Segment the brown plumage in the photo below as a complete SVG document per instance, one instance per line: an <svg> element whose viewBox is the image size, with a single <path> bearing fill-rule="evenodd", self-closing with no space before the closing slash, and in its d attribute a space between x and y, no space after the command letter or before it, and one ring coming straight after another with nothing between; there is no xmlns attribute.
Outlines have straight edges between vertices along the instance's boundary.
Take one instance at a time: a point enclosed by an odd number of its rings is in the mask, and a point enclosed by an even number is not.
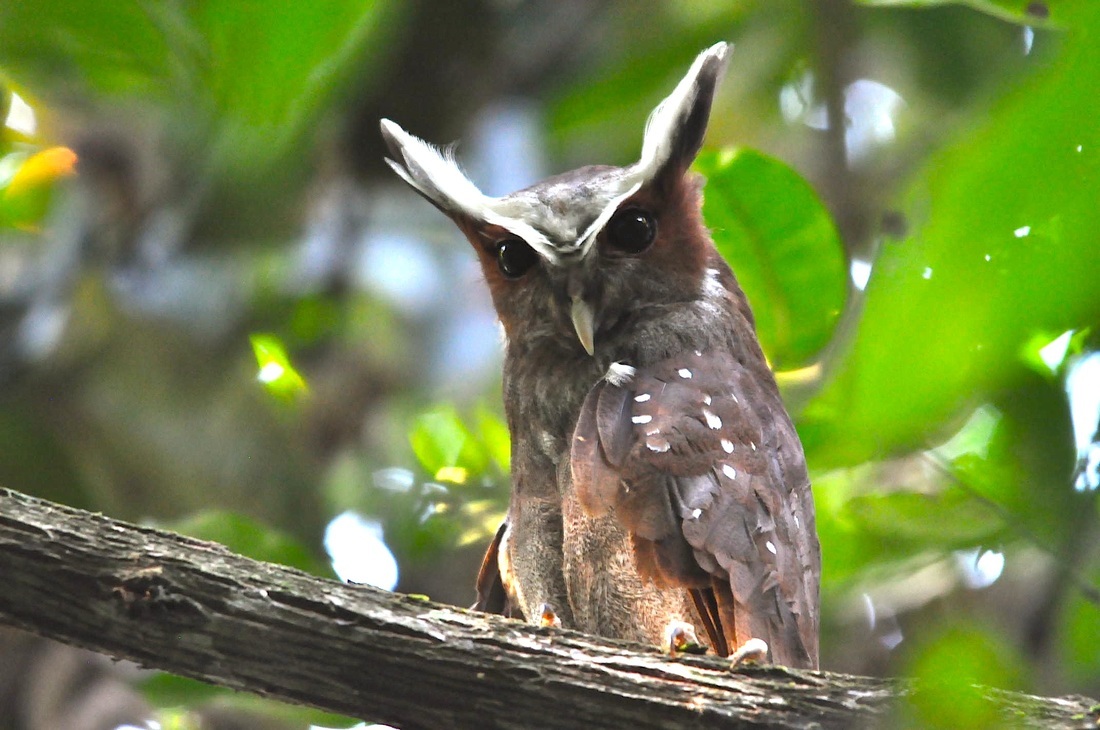
<svg viewBox="0 0 1100 730"><path fill-rule="evenodd" d="M628 167L583 167L500 199L482 196L448 159L388 121L382 123L395 171L456 222L476 250L507 337L503 398L513 442L513 492L508 516L486 554L477 582L479 609L540 621L549 605L564 626L614 637L661 643L671 622L687 622L720 654L729 654L753 637L767 641L773 662L816 668L820 563L811 496L802 450L755 336L752 314L732 272L715 249L701 219L698 181L687 170L701 144L715 88L725 63L725 43L701 53L686 77L649 119L640 161Z"/></svg>

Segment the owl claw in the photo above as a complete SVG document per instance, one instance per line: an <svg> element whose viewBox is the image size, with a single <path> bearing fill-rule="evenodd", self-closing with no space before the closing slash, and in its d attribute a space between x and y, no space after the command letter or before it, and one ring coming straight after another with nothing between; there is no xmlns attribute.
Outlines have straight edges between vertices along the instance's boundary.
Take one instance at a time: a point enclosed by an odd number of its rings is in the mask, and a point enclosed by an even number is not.
<svg viewBox="0 0 1100 730"><path fill-rule="evenodd" d="M560 618L550 604L545 602L540 604L537 610L538 616L538 620L537 625L541 627L560 628L563 626Z"/></svg>
<svg viewBox="0 0 1100 730"><path fill-rule="evenodd" d="M664 644L662 648L668 655L673 656L683 653L701 654L706 652L707 648L698 641L694 627L690 624L676 620L672 620L667 624L664 634Z"/></svg>
<svg viewBox="0 0 1100 730"><path fill-rule="evenodd" d="M752 638L747 641L732 654L730 656L730 669L736 668L744 664L753 663L761 663L766 661L769 648L766 642L757 638Z"/></svg>

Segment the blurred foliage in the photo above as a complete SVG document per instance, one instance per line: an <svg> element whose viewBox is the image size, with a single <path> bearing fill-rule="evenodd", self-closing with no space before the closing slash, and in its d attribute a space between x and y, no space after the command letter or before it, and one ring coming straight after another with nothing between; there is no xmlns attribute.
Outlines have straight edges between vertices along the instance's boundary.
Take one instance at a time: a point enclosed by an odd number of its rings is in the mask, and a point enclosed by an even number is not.
<svg viewBox="0 0 1100 730"><path fill-rule="evenodd" d="M316 555L295 538L278 530L258 523L247 516L220 510L210 510L191 514L182 519L168 522L158 522L155 526L196 538L221 544L238 554L257 560L285 565L318 575L332 576L331 567L318 560Z"/></svg>
<svg viewBox="0 0 1100 730"><path fill-rule="evenodd" d="M1087 391L1100 340L1100 96L1100 4L1089 0L747 0L724 3L539 1L514 5L465 0L444 14L430 3L353 0L289 6L234 0L154 3L141 0L7 0L0 10L0 312L0 481L6 486L165 525L257 557L328 574L322 536L333 516L350 511L374 521L401 568L399 589L468 604L480 554L507 506L509 442L499 403L499 346L475 263L447 222L394 182L381 162L376 119L405 108L468 140L505 135L520 96L536 110L521 142L470 145L470 170L492 170L518 158L545 175L574 165L635 159L646 114L672 87L697 51L724 37L737 44L696 169L706 178L704 216L753 305L762 342L803 438L813 478L823 553L823 666L918 677L923 689L896 715L899 727L997 727L1002 720L973 703L973 684L1100 695L1100 451L1094 430L1100 396ZM177 678L156 678L148 686L166 721L186 723L188 707L221 699ZM290 725L324 720L267 708Z"/></svg>
<svg viewBox="0 0 1100 730"><path fill-rule="evenodd" d="M158 718L161 730L207 730L212 727L253 727L265 730L280 730L284 728L348 728L361 725L353 719L302 706L276 703L243 693L227 693L222 690L188 678L164 674L155 674L141 683L143 694L159 709Z"/></svg>
<svg viewBox="0 0 1100 730"><path fill-rule="evenodd" d="M285 400L290 400L307 392L308 388L304 379L290 362L285 347L278 337L268 334L252 334L250 339L256 358L259 370L257 378L273 395Z"/></svg>
<svg viewBox="0 0 1100 730"><path fill-rule="evenodd" d="M1012 725L1015 718L1008 717L983 695L984 688L993 687L1020 691L1027 689L1022 663L1017 652L998 636L975 625L946 626L939 634L914 650L908 670L917 681L918 690L908 697L910 717L903 711L897 727L941 728L945 730L959 728L992 730Z"/></svg>
<svg viewBox="0 0 1100 730"><path fill-rule="evenodd" d="M707 178L703 212L718 249L729 262L750 301L766 301L769 305L755 309L757 334L773 368L784 371L812 361L829 340L845 303L848 277L843 246L827 210L804 180L782 163L754 151L730 149L717 153L704 153L694 166Z"/></svg>

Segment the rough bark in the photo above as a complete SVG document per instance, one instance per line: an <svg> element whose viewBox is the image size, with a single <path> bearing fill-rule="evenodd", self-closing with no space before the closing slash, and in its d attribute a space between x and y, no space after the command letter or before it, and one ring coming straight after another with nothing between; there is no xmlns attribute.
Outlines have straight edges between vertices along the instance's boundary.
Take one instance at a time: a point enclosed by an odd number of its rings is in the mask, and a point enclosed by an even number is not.
<svg viewBox="0 0 1100 730"><path fill-rule="evenodd" d="M130 524L0 489L0 621L65 642L227 687L406 728L691 728L695 727L844 728L888 724L895 702L912 688L887 680L768 667L729 672L723 661L709 657L666 658L654 650L568 631L534 628L496 617L358 586L350 586L235 555L219 545ZM1041 698L989 690L983 696L1004 709L1007 725L1064 728L1097 727L1100 707L1086 698Z"/></svg>

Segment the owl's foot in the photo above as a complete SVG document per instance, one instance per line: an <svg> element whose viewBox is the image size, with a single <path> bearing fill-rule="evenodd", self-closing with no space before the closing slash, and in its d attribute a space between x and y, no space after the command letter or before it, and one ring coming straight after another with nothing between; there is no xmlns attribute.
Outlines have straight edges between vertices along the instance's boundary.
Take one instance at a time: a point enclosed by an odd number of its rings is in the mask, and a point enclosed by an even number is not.
<svg viewBox="0 0 1100 730"><path fill-rule="evenodd" d="M562 624L561 620L551 605L544 602L539 605L538 610L537 626L544 627L561 628Z"/></svg>
<svg viewBox="0 0 1100 730"><path fill-rule="evenodd" d="M698 641L694 628L691 624L676 620L671 620L665 628L662 649L671 656L683 653L701 654L706 652L707 647Z"/></svg>
<svg viewBox="0 0 1100 730"><path fill-rule="evenodd" d="M732 669L744 664L753 663L761 663L766 661L769 648L766 642L757 638L752 638L746 642L730 655L730 668Z"/></svg>

